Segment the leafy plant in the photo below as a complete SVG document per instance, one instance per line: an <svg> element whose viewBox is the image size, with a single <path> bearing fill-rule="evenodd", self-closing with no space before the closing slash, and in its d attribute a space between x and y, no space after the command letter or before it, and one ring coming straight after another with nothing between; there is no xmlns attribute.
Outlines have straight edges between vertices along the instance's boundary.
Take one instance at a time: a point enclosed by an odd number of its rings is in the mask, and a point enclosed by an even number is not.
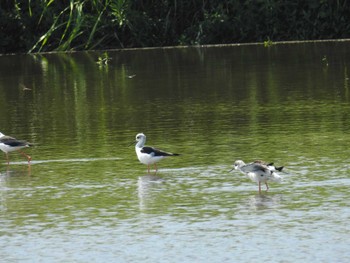
<svg viewBox="0 0 350 263"><path fill-rule="evenodd" d="M268 40L264 41L264 47L272 47L270 46L274 45L273 40L272 42L269 38Z"/></svg>
<svg viewBox="0 0 350 263"><path fill-rule="evenodd" d="M96 62L100 67L104 66L108 66L108 63L111 59L108 54L109 53L105 52L100 56L98 57L98 61Z"/></svg>
<svg viewBox="0 0 350 263"><path fill-rule="evenodd" d="M68 0L64 1L46 0L35 1L31 0L5 0L0 2L0 52L32 52L80 50L154 46L233 43L242 42L264 42L268 47L271 43L267 39L273 39L274 41L287 40L350 38L350 7L346 0L328 1L311 0L307 1L273 0L215 0L211 1L187 0L177 0L173 1L163 0L144 1L132 0Z"/></svg>

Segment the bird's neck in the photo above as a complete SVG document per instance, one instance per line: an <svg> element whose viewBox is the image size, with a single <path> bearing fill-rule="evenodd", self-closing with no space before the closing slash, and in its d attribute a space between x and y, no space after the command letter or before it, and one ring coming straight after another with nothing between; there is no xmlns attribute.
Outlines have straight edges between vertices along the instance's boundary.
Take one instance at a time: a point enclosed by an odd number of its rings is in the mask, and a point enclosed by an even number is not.
<svg viewBox="0 0 350 263"><path fill-rule="evenodd" d="M135 148L142 148L144 146L145 142L145 140L143 139L139 141L138 141L135 146Z"/></svg>

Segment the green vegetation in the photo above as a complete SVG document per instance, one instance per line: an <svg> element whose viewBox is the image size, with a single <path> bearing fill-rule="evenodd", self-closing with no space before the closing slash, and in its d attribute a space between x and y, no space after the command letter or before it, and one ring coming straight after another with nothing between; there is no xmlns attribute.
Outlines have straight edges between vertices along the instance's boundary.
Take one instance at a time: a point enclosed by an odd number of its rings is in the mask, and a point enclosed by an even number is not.
<svg viewBox="0 0 350 263"><path fill-rule="evenodd" d="M146 1L124 0L0 0L0 53L21 52L31 52L81 50L180 45L217 44L251 42L264 42L268 44L282 40L307 40L345 38L350 37L350 7L345 0L332 1L320 0L293 1L289 0L215 0L211 1L195 0L160 0Z"/></svg>
<svg viewBox="0 0 350 263"><path fill-rule="evenodd" d="M107 52L105 52L100 56L98 57L98 61L96 62L100 67L104 66L108 66L108 62L112 59L110 58L109 57L109 56Z"/></svg>
<svg viewBox="0 0 350 263"><path fill-rule="evenodd" d="M269 39L265 41L264 42L264 47L268 47L273 46L274 43Z"/></svg>

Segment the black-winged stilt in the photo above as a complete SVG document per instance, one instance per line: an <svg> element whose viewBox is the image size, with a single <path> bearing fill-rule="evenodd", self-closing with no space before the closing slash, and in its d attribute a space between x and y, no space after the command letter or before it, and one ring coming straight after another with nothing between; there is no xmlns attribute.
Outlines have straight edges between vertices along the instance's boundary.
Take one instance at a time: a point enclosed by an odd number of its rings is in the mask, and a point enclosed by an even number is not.
<svg viewBox="0 0 350 263"><path fill-rule="evenodd" d="M9 164L9 159L8 154L9 152L18 151L24 156L27 158L28 162L29 164L32 158L28 155L21 151L22 148L30 147L32 144L26 141L22 140L18 140L12 137L4 135L4 134L0 132L0 148L6 155L8 166Z"/></svg>
<svg viewBox="0 0 350 263"><path fill-rule="evenodd" d="M282 178L280 175L278 175L276 171L282 171L283 167L276 167L271 163L266 163L262 161L255 161L251 163L246 164L241 160L236 160L234 164L234 168L230 171L234 170L239 170L240 172L244 174L253 181L259 184L259 193L261 193L261 183L264 182L268 191L269 187L267 182L269 181L276 182L281 182Z"/></svg>
<svg viewBox="0 0 350 263"><path fill-rule="evenodd" d="M156 173L158 171L156 163L164 158L168 156L177 156L180 154L166 152L152 147L146 146L144 146L146 141L146 136L142 133L138 133L136 136L136 141L135 150L138 158L140 162L147 165L148 169L148 173L150 173L150 165L154 164L155 170Z"/></svg>

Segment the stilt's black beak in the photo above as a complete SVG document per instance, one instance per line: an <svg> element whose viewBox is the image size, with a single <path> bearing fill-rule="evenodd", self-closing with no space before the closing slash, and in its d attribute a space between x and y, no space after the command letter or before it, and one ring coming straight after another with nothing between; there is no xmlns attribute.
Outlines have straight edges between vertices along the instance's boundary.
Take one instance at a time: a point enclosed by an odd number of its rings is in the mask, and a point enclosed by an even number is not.
<svg viewBox="0 0 350 263"><path fill-rule="evenodd" d="M137 142L135 141L133 142L131 142L131 143L127 145L129 147L135 144Z"/></svg>

